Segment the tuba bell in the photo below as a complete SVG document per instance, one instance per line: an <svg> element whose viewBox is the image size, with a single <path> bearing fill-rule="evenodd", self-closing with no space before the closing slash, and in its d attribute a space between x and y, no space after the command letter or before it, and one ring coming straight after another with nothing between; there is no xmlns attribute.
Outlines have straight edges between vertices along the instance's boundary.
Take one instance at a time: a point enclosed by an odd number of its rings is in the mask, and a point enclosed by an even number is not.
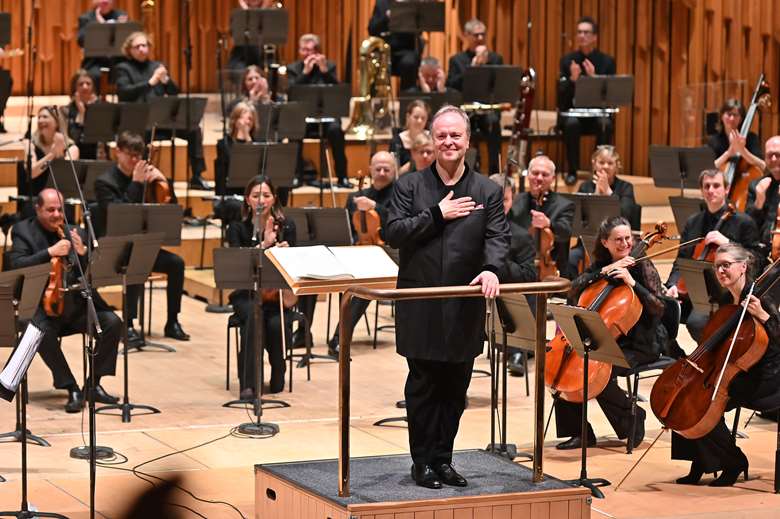
<svg viewBox="0 0 780 519"><path fill-rule="evenodd" d="M378 37L369 37L363 41L360 47L359 72L360 96L355 98L351 120L347 131L364 139L369 138L377 131L389 126L390 112L389 105L391 86L389 70L390 62L390 46L382 39Z"/></svg>

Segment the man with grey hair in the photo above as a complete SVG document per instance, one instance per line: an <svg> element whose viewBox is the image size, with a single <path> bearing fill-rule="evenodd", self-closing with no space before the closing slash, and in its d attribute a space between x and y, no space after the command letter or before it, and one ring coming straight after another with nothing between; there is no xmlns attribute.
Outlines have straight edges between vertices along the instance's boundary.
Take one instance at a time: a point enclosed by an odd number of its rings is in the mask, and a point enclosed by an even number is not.
<svg viewBox="0 0 780 519"><path fill-rule="evenodd" d="M467 285L480 285L486 299L499 295L498 273L503 267L509 247L510 233L502 205L502 189L486 177L468 167L465 161L470 135L468 117L461 109L446 105L433 116L432 127L436 159L428 168L404 175L397 180L389 208L386 236L389 245L399 249L398 288ZM485 298L466 298L398 301L396 307L397 352L407 359L409 369L405 391L413 480L421 486L438 490L442 485L467 486L467 480L452 468L453 444L464 408L474 360L484 349Z"/></svg>
<svg viewBox="0 0 780 519"><path fill-rule="evenodd" d="M417 84L404 92L417 94L438 93L444 93L451 90L446 85L446 76L438 59L431 56L427 56L422 59L417 75Z"/></svg>

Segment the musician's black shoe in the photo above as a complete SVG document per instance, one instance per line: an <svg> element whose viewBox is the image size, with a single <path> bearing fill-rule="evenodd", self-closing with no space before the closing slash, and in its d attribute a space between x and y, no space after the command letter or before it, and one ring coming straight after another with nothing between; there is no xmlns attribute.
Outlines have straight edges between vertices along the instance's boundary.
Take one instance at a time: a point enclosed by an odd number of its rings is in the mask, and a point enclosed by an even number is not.
<svg viewBox="0 0 780 519"><path fill-rule="evenodd" d="M184 332L179 322L174 320L173 322L169 322L165 325L164 332L165 337L167 337L182 341L190 341L190 335Z"/></svg>
<svg viewBox="0 0 780 519"><path fill-rule="evenodd" d="M451 464L445 463L435 465L434 470L439 477L442 483L452 486L465 487L468 485L467 480L455 471Z"/></svg>
<svg viewBox="0 0 780 519"><path fill-rule="evenodd" d="M556 445L556 449L561 450L569 450L578 449L582 448L581 437L579 436L574 436L569 439ZM587 447L596 447L596 439L592 432L589 431L588 440Z"/></svg>
<svg viewBox="0 0 780 519"><path fill-rule="evenodd" d="M566 185L572 186L576 183L577 179L576 173L573 173L569 172L571 173L566 173L564 176L564 181Z"/></svg>
<svg viewBox="0 0 780 519"><path fill-rule="evenodd" d="M254 400L255 396L253 388L248 387L243 389L242 389L239 396L241 401L250 401Z"/></svg>
<svg viewBox="0 0 780 519"><path fill-rule="evenodd" d="M426 464L419 465L414 463L411 468L411 476L418 486L420 486L432 489L442 489L442 483L437 474L430 465Z"/></svg>
<svg viewBox="0 0 780 519"><path fill-rule="evenodd" d="M68 389L68 400L65 405L65 411L68 413L76 413L80 412L83 406L84 402L84 396L81 390L77 387L73 387Z"/></svg>
<svg viewBox="0 0 780 519"><path fill-rule="evenodd" d="M143 340L140 335L135 329L134 327L130 326L127 330L128 347L138 347L143 345Z"/></svg>
<svg viewBox="0 0 780 519"><path fill-rule="evenodd" d="M346 178L339 178L336 185L339 187L347 189L352 189L353 187L352 183Z"/></svg>
<svg viewBox="0 0 780 519"><path fill-rule="evenodd" d="M300 327L293 332L291 339L292 345L295 349L296 348L305 346L306 342L306 337L304 327ZM311 334L310 335L310 339L313 345L313 339L311 339Z"/></svg>
<svg viewBox="0 0 780 519"><path fill-rule="evenodd" d="M190 181L189 187L192 189L209 190L213 190L214 188L213 186L204 180L199 176L193 177Z"/></svg>
<svg viewBox="0 0 780 519"><path fill-rule="evenodd" d="M708 484L712 487L720 487L733 486L740 474L744 472L744 480L748 482L748 467L747 464L743 468L733 469L727 469L723 470L720 476Z"/></svg>
<svg viewBox="0 0 780 519"><path fill-rule="evenodd" d="M704 472L694 461L691 465L689 474L683 477L676 479L676 484L694 485L698 484Z"/></svg>
<svg viewBox="0 0 780 519"><path fill-rule="evenodd" d="M107 404L115 404L119 402L119 398L111 395L99 384L95 387L94 398L95 402ZM88 389L85 387L83 391L85 395L88 395Z"/></svg>
<svg viewBox="0 0 780 519"><path fill-rule="evenodd" d="M522 353L513 353L509 358L507 363L510 374L514 376L521 377L525 375L525 369L524 369Z"/></svg>
<svg viewBox="0 0 780 519"><path fill-rule="evenodd" d="M8 133L4 125L4 121L0 121L0 133Z"/></svg>

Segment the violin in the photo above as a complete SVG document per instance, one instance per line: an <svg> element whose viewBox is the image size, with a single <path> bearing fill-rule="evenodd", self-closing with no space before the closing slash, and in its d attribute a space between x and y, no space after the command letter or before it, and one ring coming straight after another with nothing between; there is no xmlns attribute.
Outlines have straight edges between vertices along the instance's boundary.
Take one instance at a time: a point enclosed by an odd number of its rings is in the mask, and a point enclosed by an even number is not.
<svg viewBox="0 0 780 519"><path fill-rule="evenodd" d="M384 245L385 243L380 236L381 224L381 220L378 213L375 209L364 211L358 210L353 213L352 218L352 223L358 236L356 245ZM359 180L358 192L362 190L363 182L366 176L361 176Z"/></svg>
<svg viewBox="0 0 780 519"><path fill-rule="evenodd" d="M50 275L44 293L42 302L45 313L51 317L58 317L62 315L64 310L64 298L66 278L66 273L69 269L66 257L54 257L50 259ZM57 233L60 239L65 239L63 227L57 227Z"/></svg>
<svg viewBox="0 0 780 519"><path fill-rule="evenodd" d="M748 187L751 182L762 177L764 173L757 166L749 164L743 157L735 156L726 163L724 177L729 186L728 199L736 206L737 210L744 212L747 205ZM739 134L743 139L747 137L755 115L758 108L765 108L771 105L771 99L769 87L762 72L759 78L744 120L741 126Z"/></svg>
<svg viewBox="0 0 780 519"><path fill-rule="evenodd" d="M536 263L538 274L538 279L542 280L549 277L559 277L559 272L557 266L552 256L552 252L555 246L555 237L551 228L540 229L533 227L531 233L534 238L537 252ZM531 198L531 203L533 209L541 212L543 206L546 202L548 194L543 194L537 199Z"/></svg>
<svg viewBox="0 0 780 519"><path fill-rule="evenodd" d="M780 211L778 211L773 229L771 233L771 251L770 256L772 261L780 260Z"/></svg>
<svg viewBox="0 0 780 519"><path fill-rule="evenodd" d="M722 305L705 326L699 345L692 353L666 368L656 380L651 391L650 402L652 411L665 427L674 430L684 437L690 439L700 438L710 432L723 417L729 397L729 384L739 373L747 371L762 358L768 347L768 338L764 327L754 318L746 313L746 308L739 304ZM770 290L780 278L780 262L776 261L756 280L750 292L760 298Z"/></svg>
<svg viewBox="0 0 780 519"><path fill-rule="evenodd" d="M261 300L263 304L278 304L281 292L282 301L284 308L292 308L297 302L297 296L289 289L265 288L261 290ZM277 238L272 246L279 242L278 238L285 221L284 216L276 211L271 205L271 216L274 220L274 230ZM257 238L259 248L262 244L262 240L258 231L259 225L259 217L262 210L262 205L258 204L255 214L256 223L255 224L256 230L255 235Z"/></svg>
<svg viewBox="0 0 780 519"><path fill-rule="evenodd" d="M149 182L144 181L144 189L143 202L147 203L166 204L171 202L172 198L170 185L167 180L157 178ZM147 162L149 166L155 167L157 160L159 151L159 147L155 147L153 143L156 130L153 126L147 152Z"/></svg>
<svg viewBox="0 0 780 519"><path fill-rule="evenodd" d="M717 245L711 243L707 244L702 240L696 245L691 257L695 260L713 262L717 248ZM729 220L736 212L734 204L729 203L713 229L715 231L719 231L725 222ZM687 287L683 278L681 276L677 282L678 299L681 299L688 294Z"/></svg>
<svg viewBox="0 0 780 519"><path fill-rule="evenodd" d="M586 288L579 297L577 306L598 312L607 327L615 339L628 334L641 317L643 306L631 287L623 283L619 283L606 279L600 279ZM569 402L582 402L584 395L583 379L584 373L584 359L578 356L565 337L562 331L558 330L555 337L548 344L545 356L545 385L554 393ZM589 359L588 400L594 398L602 392L610 380L612 364ZM666 238L667 224L659 223L652 232L645 235L632 249L630 255L635 258L641 258L646 253L647 249Z"/></svg>

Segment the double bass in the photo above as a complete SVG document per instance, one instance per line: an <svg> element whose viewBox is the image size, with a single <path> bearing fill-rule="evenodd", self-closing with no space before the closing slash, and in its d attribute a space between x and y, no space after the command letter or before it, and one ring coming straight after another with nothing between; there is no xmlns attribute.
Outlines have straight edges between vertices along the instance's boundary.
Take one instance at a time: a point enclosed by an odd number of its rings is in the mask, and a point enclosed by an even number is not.
<svg viewBox="0 0 780 519"><path fill-rule="evenodd" d="M755 165L751 165L742 157L736 156L729 160L725 166L724 178L729 185L728 199L736 206L737 210L744 212L747 206L748 186L753 181L759 179L763 176L763 171ZM771 103L769 86L765 80L763 72L759 78L739 133L740 137L746 138L752 125L757 109L768 107Z"/></svg>
<svg viewBox="0 0 780 519"><path fill-rule="evenodd" d="M721 419L725 411L729 397L729 384L739 373L747 371L762 358L768 347L768 337L762 325L746 312L746 308L739 304L722 305L710 319L703 331L700 344L692 353L667 368L655 381L650 396L651 409L664 426L674 430L684 437L690 439L697 439L709 433ZM775 261L755 282L750 291L760 299L780 280L780 261Z"/></svg>
<svg viewBox="0 0 780 519"><path fill-rule="evenodd" d="M631 287L623 283L615 283L605 279L600 279L585 289L580 296L577 305L592 311L597 311L615 339L630 332L641 316L643 308L641 303ZM547 346L545 358L545 385L564 400L571 402L582 402L584 395L583 379L584 375L584 359L578 355L568 342L560 329ZM589 360L588 400L596 397L604 390L611 377L612 365L601 361ZM653 232L646 234L632 249L630 255L637 259L645 255L647 249L666 238L667 225L659 222Z"/></svg>

